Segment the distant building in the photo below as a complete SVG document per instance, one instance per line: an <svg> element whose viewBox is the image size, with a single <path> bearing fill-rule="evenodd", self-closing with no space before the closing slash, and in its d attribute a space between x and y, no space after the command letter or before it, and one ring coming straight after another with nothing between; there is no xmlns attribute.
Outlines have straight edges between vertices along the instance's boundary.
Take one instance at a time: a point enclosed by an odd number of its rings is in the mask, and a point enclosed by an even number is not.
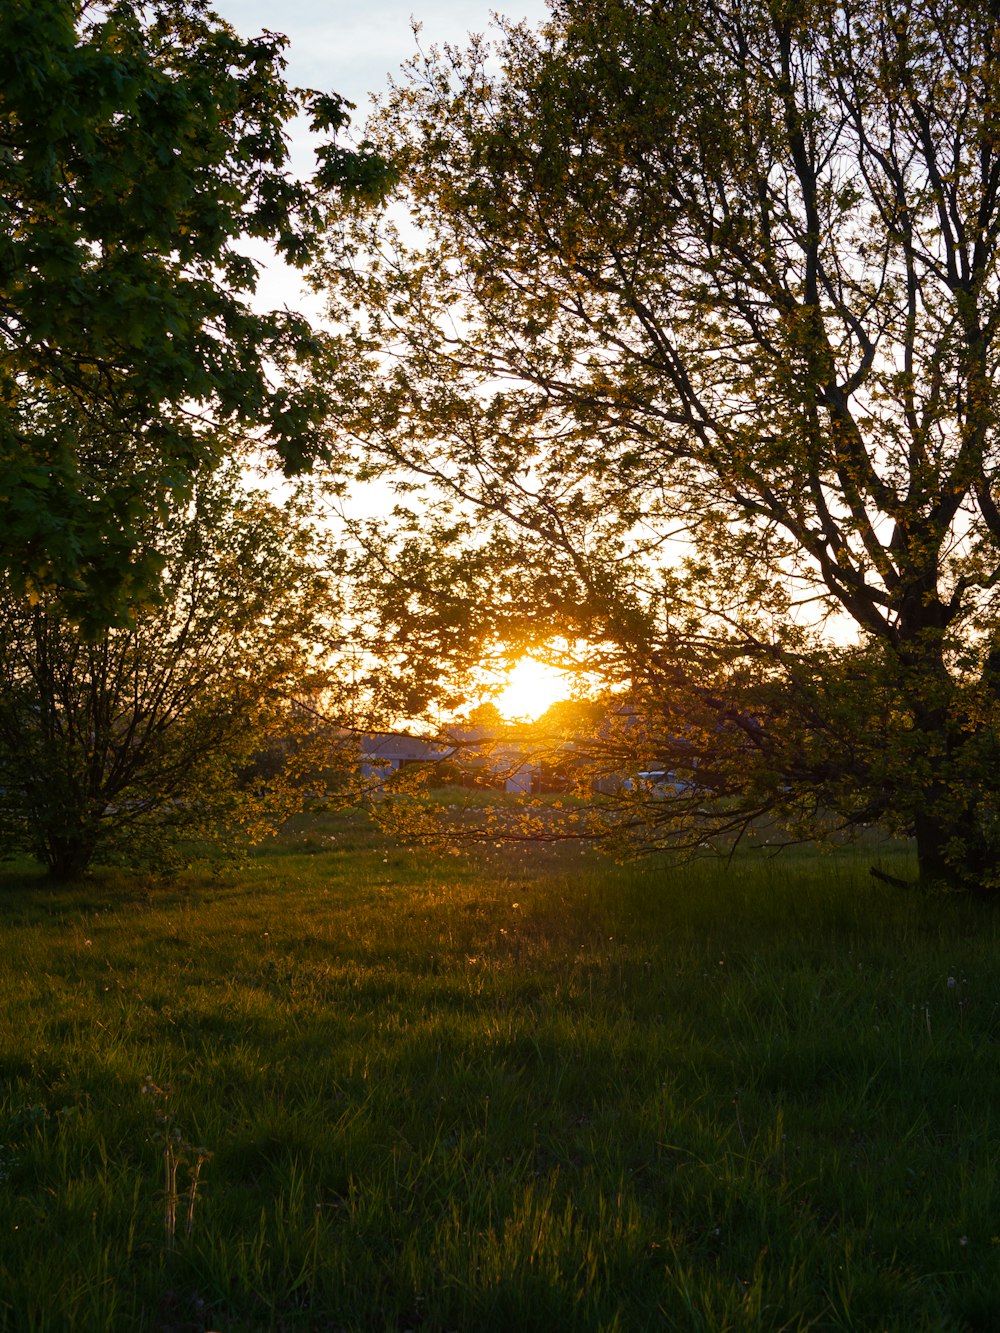
<svg viewBox="0 0 1000 1333"><path fill-rule="evenodd" d="M427 764L457 759L469 773L477 775L485 785L500 787L513 794L530 794L538 789L541 767L537 760L528 757L518 743L507 739L491 742L485 728L465 727L458 730L450 741L433 740L402 733L368 733L361 738L361 773L364 778L379 780L411 764Z"/></svg>
<svg viewBox="0 0 1000 1333"><path fill-rule="evenodd" d="M368 733L361 738L361 774L366 778L384 777L406 766L419 763L423 764L450 759L455 753L454 747L449 747L438 742L404 733Z"/></svg>

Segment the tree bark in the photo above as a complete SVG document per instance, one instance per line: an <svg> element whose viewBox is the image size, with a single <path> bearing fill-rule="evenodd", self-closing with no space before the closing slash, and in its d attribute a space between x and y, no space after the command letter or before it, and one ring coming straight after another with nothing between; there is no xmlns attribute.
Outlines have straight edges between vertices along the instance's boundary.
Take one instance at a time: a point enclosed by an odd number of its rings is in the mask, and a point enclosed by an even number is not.
<svg viewBox="0 0 1000 1333"><path fill-rule="evenodd" d="M955 883L961 872L959 868L949 863L946 849L953 833L932 808L918 810L914 819L914 833L916 844L919 882L926 887L945 887Z"/></svg>
<svg viewBox="0 0 1000 1333"><path fill-rule="evenodd" d="M95 839L82 832L75 836L72 832L65 836L57 838L49 838L41 856L47 868L48 876L51 880L58 882L68 882L82 878L91 864L96 846Z"/></svg>

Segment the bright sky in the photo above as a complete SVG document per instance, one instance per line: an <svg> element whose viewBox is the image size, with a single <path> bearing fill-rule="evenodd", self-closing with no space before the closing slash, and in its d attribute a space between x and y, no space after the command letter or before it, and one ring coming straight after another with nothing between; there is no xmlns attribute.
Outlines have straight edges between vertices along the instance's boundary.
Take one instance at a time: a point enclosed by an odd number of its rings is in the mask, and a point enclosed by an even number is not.
<svg viewBox="0 0 1000 1333"><path fill-rule="evenodd" d="M410 19L421 23L420 45L463 44L469 32L486 33L493 11L537 25L549 16L545 0L404 0L356 0L350 4L317 0L217 0L212 7L245 37L267 29L288 36L286 76L292 85L339 93L357 105L352 117L352 131L360 133L373 95L386 90L389 78L417 50ZM319 303L302 292L295 274L270 262L261 277L257 295L263 308L289 304L316 318L320 313ZM303 125L297 134L292 126L292 162L295 170L310 173L313 163ZM266 259L263 252L255 247L250 252L260 263Z"/></svg>
<svg viewBox="0 0 1000 1333"><path fill-rule="evenodd" d="M352 115L352 130L359 138L373 97L387 89L389 80L418 49L412 21L421 24L420 45L464 45L470 33L488 33L492 11L538 26L550 14L546 0L356 0L351 4L313 0L215 0L212 7L245 37L267 29L288 36L286 77L291 85L339 93L357 105ZM516 666L497 702L510 717L535 717L568 692L565 678L543 663L525 658ZM268 257L262 246L250 251L264 267L257 292L261 307L294 305L314 318L322 318L318 299L302 291L296 274ZM307 175L314 164L304 123L291 126L293 169ZM379 513L389 502L377 486L365 488L366 506Z"/></svg>
<svg viewBox="0 0 1000 1333"><path fill-rule="evenodd" d="M536 719L552 704L566 697L570 691L570 683L565 674L541 661L526 656L521 659L508 674L504 689L494 700L502 715L509 719Z"/></svg>
<svg viewBox="0 0 1000 1333"><path fill-rule="evenodd" d="M368 95L386 88L387 79L415 50L410 17L422 24L421 44L462 43L468 32L486 32L492 10L537 24L548 15L544 0L497 0L492 4L487 0L357 0L351 4L312 0L215 0L213 7L246 37L267 29L289 36L288 75L292 84L341 93L357 104L359 117L365 113Z"/></svg>

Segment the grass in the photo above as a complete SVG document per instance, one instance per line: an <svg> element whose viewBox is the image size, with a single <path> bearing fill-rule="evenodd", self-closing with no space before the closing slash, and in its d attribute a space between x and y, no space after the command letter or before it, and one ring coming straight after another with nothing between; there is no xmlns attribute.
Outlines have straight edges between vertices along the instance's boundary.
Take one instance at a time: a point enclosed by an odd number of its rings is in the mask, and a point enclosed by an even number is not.
<svg viewBox="0 0 1000 1333"><path fill-rule="evenodd" d="M997 915L979 905L902 893L869 880L870 852L697 866L616 868L578 851L486 849L468 857L394 848L357 819L331 817L294 826L282 841L239 868L205 866L162 885L112 875L53 891L26 870L5 877L0 907L0 1328L12 1330L457 1330L907 1330L994 1329L1000 1308L1000 993ZM188 1234L186 1164L178 1165L175 1235L165 1231L164 1147L207 1148ZM902 853L886 850L883 865L898 870Z"/></svg>

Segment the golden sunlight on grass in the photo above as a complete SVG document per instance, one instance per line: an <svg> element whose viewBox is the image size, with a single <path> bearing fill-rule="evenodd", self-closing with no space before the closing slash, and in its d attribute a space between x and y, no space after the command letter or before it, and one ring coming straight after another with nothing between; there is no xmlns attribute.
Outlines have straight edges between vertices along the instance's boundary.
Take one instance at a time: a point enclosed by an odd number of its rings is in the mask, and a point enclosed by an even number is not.
<svg viewBox="0 0 1000 1333"><path fill-rule="evenodd" d="M518 661L508 674L506 684L495 700L496 706L504 717L512 719L518 718L537 719L550 705L567 696L570 687L566 675L550 665L525 655Z"/></svg>

